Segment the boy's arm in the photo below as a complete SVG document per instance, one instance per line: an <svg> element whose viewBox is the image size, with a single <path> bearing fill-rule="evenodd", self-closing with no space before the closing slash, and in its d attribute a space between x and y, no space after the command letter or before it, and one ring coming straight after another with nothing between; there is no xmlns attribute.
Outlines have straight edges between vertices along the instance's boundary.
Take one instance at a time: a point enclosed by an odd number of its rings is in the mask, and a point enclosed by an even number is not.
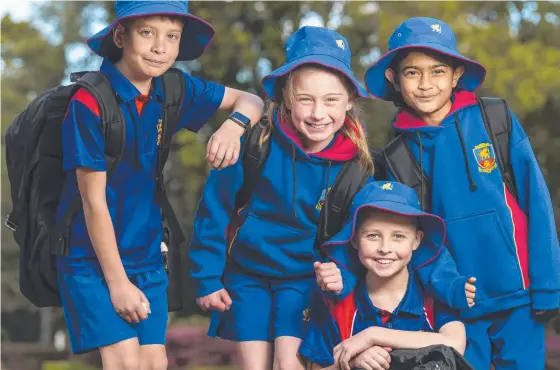
<svg viewBox="0 0 560 370"><path fill-rule="evenodd" d="M192 263L191 276L194 280L196 296L203 297L220 290L224 288L221 279L226 264L227 244L227 231L233 210L235 197L243 182L243 173L241 161L232 166L221 170L212 170L208 177L195 215L192 239L188 252Z"/></svg>
<svg viewBox="0 0 560 370"><path fill-rule="evenodd" d="M144 294L134 285L128 279L119 254L113 225L106 201L106 172L95 171L81 166L76 171L78 185L83 206L84 216L88 232L96 255L102 268L103 274L109 288L111 300L116 312L127 321L137 323L145 319L150 311L148 301Z"/></svg>
<svg viewBox="0 0 560 370"><path fill-rule="evenodd" d="M231 88L185 74L185 99L180 112L180 121L176 129L186 128L196 133L219 109L229 112L238 112L249 118L253 125L262 117L264 104L262 100L256 95ZM215 168L224 168L236 163L240 153L240 139L244 133L244 128L228 118L212 136L207 146L207 161Z"/></svg>
<svg viewBox="0 0 560 370"><path fill-rule="evenodd" d="M528 220L527 235L521 236L527 238L530 282L525 282L531 287L532 309L539 311L544 310L557 310L560 304L560 250L551 197L543 175L528 138L524 132L516 116L511 111L512 129L510 141L510 154L512 167L519 200L518 204Z"/></svg>
<svg viewBox="0 0 560 370"><path fill-rule="evenodd" d="M350 338L339 345L334 350L336 363L347 364L356 356L363 352L364 348L369 348L374 346L387 347L393 349L413 349L426 347L432 345L442 344L455 348L458 352L463 353L466 345L466 332L463 323L456 321L448 323L441 328L439 332L408 331L384 328L382 327L371 327Z"/></svg>
<svg viewBox="0 0 560 370"><path fill-rule="evenodd" d="M73 96L62 125L63 159L63 168L65 172L75 171L77 180L78 188L82 203L87 230L94 249L110 291L112 303L117 313L130 322L139 322L147 317L146 313L149 309L148 302L143 293L130 283L124 270L118 250L114 229L106 201L106 166L104 137L99 106L93 96L86 89L81 89ZM143 308L142 303L147 304L147 311Z"/></svg>

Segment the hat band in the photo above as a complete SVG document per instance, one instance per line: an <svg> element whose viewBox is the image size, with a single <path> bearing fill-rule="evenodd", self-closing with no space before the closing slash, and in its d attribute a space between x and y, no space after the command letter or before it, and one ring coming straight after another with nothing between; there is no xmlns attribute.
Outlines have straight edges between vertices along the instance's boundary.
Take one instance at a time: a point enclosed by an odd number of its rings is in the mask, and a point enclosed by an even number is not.
<svg viewBox="0 0 560 370"><path fill-rule="evenodd" d="M389 50L391 50L402 47L408 46L412 44L419 44L428 43L440 45L452 51L457 52L455 44L452 40L444 40L440 37L435 35L427 35L412 35L401 40L397 40L389 45ZM448 41L449 44L442 43L442 41ZM453 46L449 46L450 43Z"/></svg>
<svg viewBox="0 0 560 370"><path fill-rule="evenodd" d="M119 19L125 17L132 11L141 7L149 6L151 8L155 6L161 5L165 5L167 7L171 7L176 8L178 13L186 14L188 13L187 9L183 6L181 6L181 2L177 1L169 2L160 2L152 1L147 3L145 2L139 2L139 4L122 9L119 13L116 14L116 19ZM158 13L154 13L155 16Z"/></svg>
<svg viewBox="0 0 560 370"><path fill-rule="evenodd" d="M317 55L315 56L330 57L338 60L342 63L348 68L350 68L349 64L344 55L340 50L336 48L326 47L314 47L312 48L306 49L304 53L299 53L297 49L288 55L286 63L291 63L302 58Z"/></svg>

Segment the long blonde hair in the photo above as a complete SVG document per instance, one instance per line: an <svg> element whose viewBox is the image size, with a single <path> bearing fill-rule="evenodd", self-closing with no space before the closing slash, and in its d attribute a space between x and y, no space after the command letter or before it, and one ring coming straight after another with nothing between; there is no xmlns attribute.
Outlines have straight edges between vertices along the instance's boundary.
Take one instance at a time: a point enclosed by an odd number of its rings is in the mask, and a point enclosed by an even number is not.
<svg viewBox="0 0 560 370"><path fill-rule="evenodd" d="M262 143L269 139L273 128L273 111L277 109L279 119L286 122L291 120L290 112L285 102L286 99L293 99L293 76L296 71L305 68L327 71L338 76L349 94L351 100L356 99L357 93L355 88L348 78L341 73L328 68L317 65L305 65L295 69L279 80L276 84L275 98L268 103L267 116L267 125L261 134L260 143ZM358 151L357 155L360 165L373 175L374 171L374 164L369 149L366 137L360 117L360 111L354 104L351 109L346 112L346 121L339 131L357 147Z"/></svg>

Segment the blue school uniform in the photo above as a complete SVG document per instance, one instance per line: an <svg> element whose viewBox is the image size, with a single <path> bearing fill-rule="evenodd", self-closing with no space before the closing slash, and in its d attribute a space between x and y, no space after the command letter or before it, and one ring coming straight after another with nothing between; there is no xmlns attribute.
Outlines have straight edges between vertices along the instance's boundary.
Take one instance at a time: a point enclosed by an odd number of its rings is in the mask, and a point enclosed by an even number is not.
<svg viewBox="0 0 560 370"><path fill-rule="evenodd" d="M162 106L164 99L160 78L154 78L150 96L142 96L135 87L112 63L105 59L99 71L109 80L118 98L125 122L125 139L122 159L107 182L106 198L122 262L130 280L145 292L150 302L152 312L148 319L137 325L129 325L114 312L100 266L87 231L83 211L78 213L70 226L69 255L58 258L59 279L62 302L74 353L80 353L136 336L141 344L157 342L164 343L167 315L166 289L167 277L163 269L160 247L162 236L162 221L161 210L155 198L157 154L159 142L158 127L162 119ZM73 198L78 192L75 168L84 167L97 171L105 171L104 138L98 103L86 90L79 90L72 99L62 125L63 145L63 163L65 178L58 211L59 216L63 214ZM195 132L216 112L223 98L224 87L185 74L185 100L180 112L180 121L176 130L185 128ZM143 106L142 111L137 110L137 106Z"/></svg>
<svg viewBox="0 0 560 370"><path fill-rule="evenodd" d="M534 312L542 310L556 311L560 305L560 249L550 194L529 140L516 116L511 111L510 161L515 181L518 199L513 196L505 185L497 162L498 157L483 121L482 113L472 92L483 82L485 74L484 66L458 53L454 34L449 25L437 19L425 18L412 18L400 25L391 37L390 51L365 73L369 91L384 99L391 100L391 86L384 80L378 80L398 51L405 48L425 48L454 58L465 70L458 83L459 90L452 94L452 108L439 126L429 126L408 110L403 110L395 117L394 128L407 138L413 154L430 182L431 190L430 210L445 220L448 227L448 248L455 260L460 273L477 278L476 305L471 309L461 310L461 316L466 320L469 345L465 355L476 369L489 368L491 361L497 369L544 369L544 324L535 319Z"/></svg>
<svg viewBox="0 0 560 370"><path fill-rule="evenodd" d="M447 323L458 320L458 313L438 301L433 301L425 295L418 277L410 273L406 294L393 312L386 311L374 306L369 297L366 287L365 278L361 280L353 292L342 301L335 305L318 298L310 312L311 322L310 328L298 352L307 359L324 367L334 364L333 351L334 347L351 336L357 334L366 329L374 326L407 331L416 331L437 332Z"/></svg>

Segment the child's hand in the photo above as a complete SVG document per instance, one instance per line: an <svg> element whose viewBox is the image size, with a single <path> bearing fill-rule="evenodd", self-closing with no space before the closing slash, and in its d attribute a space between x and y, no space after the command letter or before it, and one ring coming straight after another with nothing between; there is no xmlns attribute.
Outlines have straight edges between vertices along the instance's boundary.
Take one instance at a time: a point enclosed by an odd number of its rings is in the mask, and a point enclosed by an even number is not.
<svg viewBox="0 0 560 370"><path fill-rule="evenodd" d="M129 323L138 323L141 321L146 319L151 312L149 302L144 293L127 279L125 281L108 285L109 289L110 297L112 304L117 314Z"/></svg>
<svg viewBox="0 0 560 370"><path fill-rule="evenodd" d="M315 262L313 265L316 275L316 279L317 283L323 291L328 291L333 292L337 294L341 292L343 288L343 283L341 273L339 269L334 262L325 263Z"/></svg>
<svg viewBox="0 0 560 370"><path fill-rule="evenodd" d="M390 365L391 359L389 352L391 351L391 348L383 348L378 346L374 346L366 350L353 359L350 363L351 368L368 369L380 370L383 369L390 369Z"/></svg>
<svg viewBox="0 0 560 370"><path fill-rule="evenodd" d="M470 277L465 284L465 289L467 300L469 307L473 307L475 304L474 299L475 297L476 289L475 285L476 279L475 277Z"/></svg>
<svg viewBox="0 0 560 370"><path fill-rule="evenodd" d="M232 301L228 293L225 289L222 289L203 297L198 297L196 300L197 305L204 311L212 310L216 310L222 312L231 308Z"/></svg>
<svg viewBox="0 0 560 370"><path fill-rule="evenodd" d="M207 150L206 157L208 164L212 166L215 169L222 169L235 164L238 159L240 151L240 140L244 133L245 132L243 128L231 120L226 120L222 125L211 137L207 145Z"/></svg>
<svg viewBox="0 0 560 370"><path fill-rule="evenodd" d="M357 334L352 336L336 346L333 351L334 364L341 370L351 370L351 360L361 354L372 346L371 342L368 338L368 331L375 328L372 327Z"/></svg>

